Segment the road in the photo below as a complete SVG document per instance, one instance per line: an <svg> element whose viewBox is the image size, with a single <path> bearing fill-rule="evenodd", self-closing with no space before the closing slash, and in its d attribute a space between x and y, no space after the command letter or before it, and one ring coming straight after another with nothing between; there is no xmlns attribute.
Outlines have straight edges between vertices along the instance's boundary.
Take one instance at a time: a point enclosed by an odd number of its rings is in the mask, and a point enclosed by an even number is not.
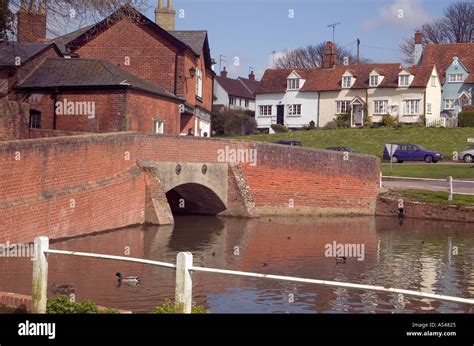
<svg viewBox="0 0 474 346"><path fill-rule="evenodd" d="M382 186L389 189L398 190L405 190L412 189L416 190L439 191L448 191L448 185L447 181L420 180L399 178L383 178ZM453 181L453 187L454 193L465 193L474 194L474 181Z"/></svg>

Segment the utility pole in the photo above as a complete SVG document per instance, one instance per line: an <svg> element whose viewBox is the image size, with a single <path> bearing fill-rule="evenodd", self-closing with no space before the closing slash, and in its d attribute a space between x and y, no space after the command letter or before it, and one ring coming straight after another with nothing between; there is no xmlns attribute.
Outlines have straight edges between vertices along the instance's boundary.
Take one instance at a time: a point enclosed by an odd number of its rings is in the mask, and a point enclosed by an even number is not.
<svg viewBox="0 0 474 346"><path fill-rule="evenodd" d="M221 54L219 57L219 75L222 70L222 62L228 61L226 59L227 57L226 56Z"/></svg>
<svg viewBox="0 0 474 346"><path fill-rule="evenodd" d="M342 24L340 23L332 23L334 24L330 24L326 27L332 27L333 31L332 41L334 44L335 40L335 28L336 26Z"/></svg>
<svg viewBox="0 0 474 346"><path fill-rule="evenodd" d="M358 37L357 42L357 64L361 63L360 62L360 40Z"/></svg>

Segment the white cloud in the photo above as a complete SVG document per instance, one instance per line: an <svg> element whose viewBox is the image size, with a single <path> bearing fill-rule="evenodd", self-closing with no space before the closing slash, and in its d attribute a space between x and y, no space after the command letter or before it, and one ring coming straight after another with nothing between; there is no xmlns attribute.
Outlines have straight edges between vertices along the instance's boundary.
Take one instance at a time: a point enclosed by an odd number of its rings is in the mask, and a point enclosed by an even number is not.
<svg viewBox="0 0 474 346"><path fill-rule="evenodd" d="M394 3L381 6L378 9L378 18L365 21L361 25L367 29L372 29L384 26L407 28L416 28L427 22L430 18L428 14L422 6L422 0L395 0Z"/></svg>

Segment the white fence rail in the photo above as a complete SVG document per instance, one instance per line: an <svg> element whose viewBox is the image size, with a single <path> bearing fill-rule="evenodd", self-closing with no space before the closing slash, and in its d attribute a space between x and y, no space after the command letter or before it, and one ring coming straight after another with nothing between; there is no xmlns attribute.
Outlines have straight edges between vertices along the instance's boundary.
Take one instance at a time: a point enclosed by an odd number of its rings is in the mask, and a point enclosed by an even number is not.
<svg viewBox="0 0 474 346"><path fill-rule="evenodd" d="M178 252L176 265L171 263L135 258L92 253L59 250L49 249L49 239L46 237L37 237L35 240L35 260L33 264L32 309L32 313L45 313L47 304L48 266L48 255L52 254L85 257L112 260L124 261L171 268L176 270L175 297L175 304L176 312L181 313L191 313L192 305L192 272L201 272L268 279L321 285L325 286L344 287L365 290L394 293L431 299L449 301L474 305L474 299L461 298L424 292L379 286L368 285L313 279L267 274L237 271L193 266L193 255L189 252Z"/></svg>

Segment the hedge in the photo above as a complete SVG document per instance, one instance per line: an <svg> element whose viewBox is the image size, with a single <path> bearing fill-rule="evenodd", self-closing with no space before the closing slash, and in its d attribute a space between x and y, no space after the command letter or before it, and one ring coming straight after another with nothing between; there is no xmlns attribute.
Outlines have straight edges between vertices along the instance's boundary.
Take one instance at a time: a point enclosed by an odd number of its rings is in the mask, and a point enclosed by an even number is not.
<svg viewBox="0 0 474 346"><path fill-rule="evenodd" d="M458 126L461 127L474 127L474 110L472 111L463 111L458 114Z"/></svg>

